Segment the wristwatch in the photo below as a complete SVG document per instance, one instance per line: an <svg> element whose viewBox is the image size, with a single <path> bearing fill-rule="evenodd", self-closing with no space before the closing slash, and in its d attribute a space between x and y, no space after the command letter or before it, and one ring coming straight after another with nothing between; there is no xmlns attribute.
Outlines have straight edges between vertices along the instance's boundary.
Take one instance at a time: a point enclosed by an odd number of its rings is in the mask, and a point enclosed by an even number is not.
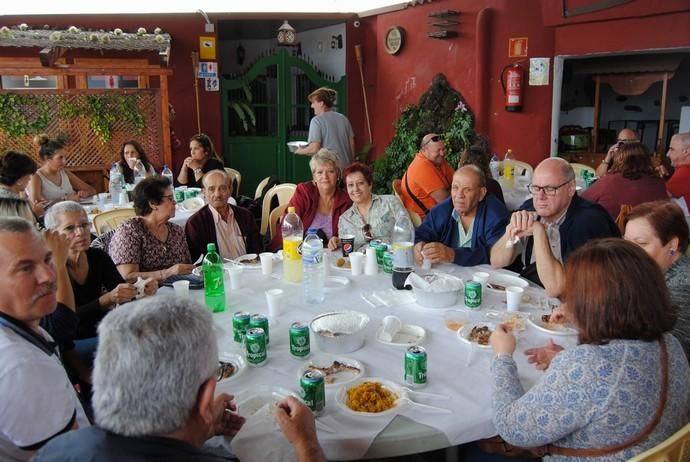
<svg viewBox="0 0 690 462"><path fill-rule="evenodd" d="M197 168L192 171L196 174L197 173L203 172L202 171L202 169L201 168Z"/></svg>

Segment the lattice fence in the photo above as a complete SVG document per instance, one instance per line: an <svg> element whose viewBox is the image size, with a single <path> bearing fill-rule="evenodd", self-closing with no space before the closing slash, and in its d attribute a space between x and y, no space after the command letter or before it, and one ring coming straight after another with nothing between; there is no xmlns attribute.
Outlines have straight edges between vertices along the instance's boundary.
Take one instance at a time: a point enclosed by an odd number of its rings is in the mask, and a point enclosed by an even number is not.
<svg viewBox="0 0 690 462"><path fill-rule="evenodd" d="M23 106L21 112L28 122L33 122L46 114L44 101L47 105L48 122L46 127L39 131L53 138L60 136L66 137L67 166L93 166L106 167L119 159L119 150L124 141L132 139L139 141L146 152L148 158L156 167L161 168L163 161L159 93L159 89L115 90L71 90L43 90L20 93L32 95L32 102ZM140 113L143 117L143 123L139 130L128 120L116 117L111 121L109 138L106 142L91 128L89 116L71 115L76 107L83 107L87 102L87 98L101 95L109 95L134 97ZM4 127L0 127L0 151L17 150L30 155L38 161L38 149L32 141L36 133L14 136L8 134ZM13 93L8 91L0 91L0 94Z"/></svg>

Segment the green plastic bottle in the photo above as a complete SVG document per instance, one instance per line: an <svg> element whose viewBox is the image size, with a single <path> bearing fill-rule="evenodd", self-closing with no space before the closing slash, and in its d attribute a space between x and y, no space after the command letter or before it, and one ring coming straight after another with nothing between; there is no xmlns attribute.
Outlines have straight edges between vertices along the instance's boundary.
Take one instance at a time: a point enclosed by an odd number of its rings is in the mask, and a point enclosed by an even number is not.
<svg viewBox="0 0 690 462"><path fill-rule="evenodd" d="M204 280L205 302L206 306L213 312L223 312L225 308L224 275L224 267L220 255L216 252L216 247L214 243L209 243L207 246L207 252L203 260L203 274Z"/></svg>

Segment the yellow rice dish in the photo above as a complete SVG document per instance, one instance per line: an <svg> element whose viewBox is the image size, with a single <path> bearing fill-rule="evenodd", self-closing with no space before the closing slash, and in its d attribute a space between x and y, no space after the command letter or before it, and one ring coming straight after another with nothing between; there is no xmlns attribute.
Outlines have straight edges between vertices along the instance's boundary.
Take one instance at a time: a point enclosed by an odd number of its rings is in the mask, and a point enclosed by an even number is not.
<svg viewBox="0 0 690 462"><path fill-rule="evenodd" d="M395 406L398 396L385 388L379 382L364 382L347 390L347 396L346 405L354 411L359 412L379 413L388 410Z"/></svg>

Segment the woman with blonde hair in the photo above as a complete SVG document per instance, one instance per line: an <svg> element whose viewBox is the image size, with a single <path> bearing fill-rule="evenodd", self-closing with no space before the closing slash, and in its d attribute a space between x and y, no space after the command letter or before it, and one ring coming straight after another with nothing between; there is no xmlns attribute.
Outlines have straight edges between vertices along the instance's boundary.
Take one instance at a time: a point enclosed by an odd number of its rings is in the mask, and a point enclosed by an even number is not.
<svg viewBox="0 0 690 462"><path fill-rule="evenodd" d="M314 156L322 147L335 152L339 160L339 168L343 168L351 163L354 159L355 147L354 136L350 122L344 115L332 110L335 104L337 93L332 89L325 87L321 87L310 94L308 98L315 115L310 122L308 145L295 151L296 154Z"/></svg>

